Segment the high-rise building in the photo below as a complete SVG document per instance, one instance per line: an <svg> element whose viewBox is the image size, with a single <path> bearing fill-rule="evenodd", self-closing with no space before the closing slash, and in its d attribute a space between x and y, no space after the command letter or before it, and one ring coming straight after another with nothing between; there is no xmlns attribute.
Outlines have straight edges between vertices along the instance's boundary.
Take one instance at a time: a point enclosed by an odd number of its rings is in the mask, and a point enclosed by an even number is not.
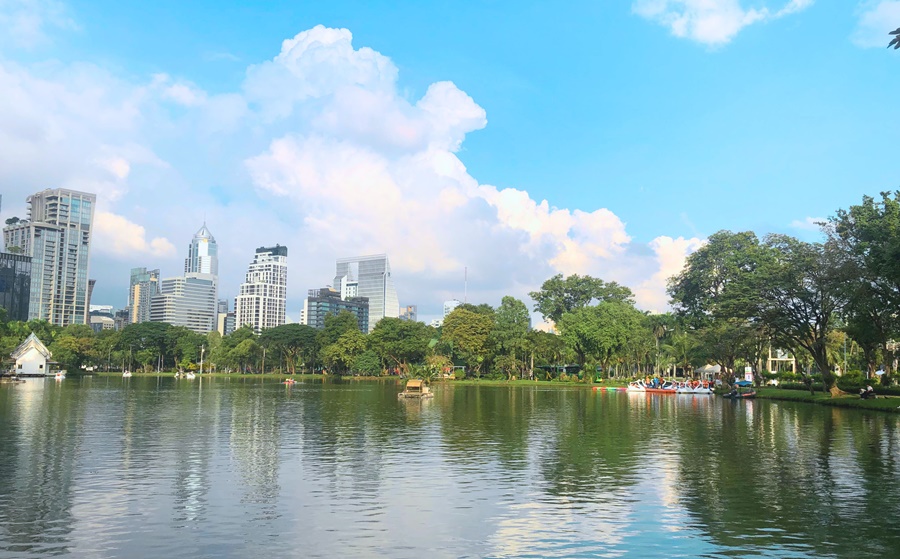
<svg viewBox="0 0 900 559"><path fill-rule="evenodd" d="M249 325L258 333L265 329L285 324L287 288L287 247L277 245L273 247L261 247L257 249L253 261L249 266L245 281L240 287L240 292L235 301L235 319L238 326Z"/></svg>
<svg viewBox="0 0 900 559"><path fill-rule="evenodd" d="M357 296L367 298L369 305L368 309L369 317L367 332L371 332L380 319L386 317L399 317L399 301L392 279L390 265L386 254L339 259L336 264L336 273L333 285L340 288L340 293L355 291ZM307 316L307 322L311 324Z"/></svg>
<svg viewBox="0 0 900 559"><path fill-rule="evenodd" d="M32 260L32 272L29 301L29 319L43 319L60 326L88 323L88 271L92 224L96 198L93 194L64 189L49 189L27 197L28 209L28 219L14 223L4 228L4 242L8 250L31 256Z"/></svg>
<svg viewBox="0 0 900 559"><path fill-rule="evenodd" d="M168 278L161 280L158 294L151 299L150 314L150 321L157 322L163 322L176 326L182 326L198 333L205 334L215 329L217 325L216 304L216 287L215 283L208 274L187 274L183 277Z"/></svg>
<svg viewBox="0 0 900 559"><path fill-rule="evenodd" d="M366 297L352 297L347 300L342 299L339 291L326 286L325 288L309 290L304 309L305 323L318 329L323 329L325 325L325 317L329 315L336 315L343 311L349 311L356 317L358 326L361 332L366 333L370 325L369 302Z"/></svg>
<svg viewBox="0 0 900 559"><path fill-rule="evenodd" d="M217 243L204 222L203 226L194 236L188 250L188 256L185 261L185 272L184 277L169 278L159 281L158 295L151 297L150 310L150 322L165 322L175 326L184 326L196 332L204 334L216 329L218 320L217 306L218 268Z"/></svg>
<svg viewBox="0 0 900 559"><path fill-rule="evenodd" d="M195 233L188 250L188 256L185 261L185 273L195 273L210 274L214 276L218 276L218 255L217 244L214 238L204 222L200 230Z"/></svg>
<svg viewBox="0 0 900 559"><path fill-rule="evenodd" d="M7 310L7 320L16 321L28 321L32 262L31 257L25 255L0 252L0 308Z"/></svg>
<svg viewBox="0 0 900 559"><path fill-rule="evenodd" d="M143 267L131 269L130 287L128 297L128 306L130 323L140 323L150 321L150 306L152 298L159 293L159 279L160 273L159 269L150 270Z"/></svg>
<svg viewBox="0 0 900 559"><path fill-rule="evenodd" d="M400 309L399 317L401 320L410 321L414 322L417 321L417 305L407 305Z"/></svg>
<svg viewBox="0 0 900 559"><path fill-rule="evenodd" d="M228 311L228 303L227 299L220 299L218 306L217 330L223 337L232 333L235 329L235 311Z"/></svg>

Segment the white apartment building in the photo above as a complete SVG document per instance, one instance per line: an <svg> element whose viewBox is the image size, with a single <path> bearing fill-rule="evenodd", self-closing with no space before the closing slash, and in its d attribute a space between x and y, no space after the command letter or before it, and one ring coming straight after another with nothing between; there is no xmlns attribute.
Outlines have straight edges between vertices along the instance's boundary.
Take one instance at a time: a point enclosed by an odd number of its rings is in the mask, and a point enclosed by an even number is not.
<svg viewBox="0 0 900 559"><path fill-rule="evenodd" d="M235 301L235 324L238 328L248 324L258 333L265 329L283 325L286 321L287 275L287 247L277 245L273 247L261 247L257 249L253 261L249 266L245 281L240 287L240 291Z"/></svg>

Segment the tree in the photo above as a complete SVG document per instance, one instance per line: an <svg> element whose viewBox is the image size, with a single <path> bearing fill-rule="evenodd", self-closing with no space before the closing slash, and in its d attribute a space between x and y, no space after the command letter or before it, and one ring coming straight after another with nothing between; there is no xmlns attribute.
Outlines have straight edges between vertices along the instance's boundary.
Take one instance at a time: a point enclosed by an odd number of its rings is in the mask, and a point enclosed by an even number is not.
<svg viewBox="0 0 900 559"><path fill-rule="evenodd" d="M877 201L872 197L864 196L861 204L852 206L847 210L838 210L835 216L829 219L827 231L831 240L840 241L840 246L856 267L856 272L865 276L866 281L870 282L873 294L891 303L895 308L900 306L900 191L881 193L881 200Z"/></svg>
<svg viewBox="0 0 900 559"><path fill-rule="evenodd" d="M846 302L846 293L842 285L847 281L845 265L839 250L834 242L818 243L806 243L785 235L771 235L765 238L755 271L742 279L734 297L729 298L728 310L735 316L744 318L769 328L776 342L787 348L802 348L809 353L822 376L826 390L833 386L834 376L830 368L827 347L828 335L834 319Z"/></svg>
<svg viewBox="0 0 900 559"><path fill-rule="evenodd" d="M410 363L422 362L428 350L429 343L432 338L432 331L425 323L402 320L395 318L387 317L380 320L368 337L368 345L379 357L383 365L390 367L398 367L404 376L408 374Z"/></svg>
<svg viewBox="0 0 900 559"><path fill-rule="evenodd" d="M259 338L259 344L279 352L290 374L295 374L297 363L305 353L314 352L316 345L315 338L317 331L309 325L293 324L287 324L261 331Z"/></svg>
<svg viewBox="0 0 900 559"><path fill-rule="evenodd" d="M642 314L630 304L620 301L604 301L595 306L583 308L564 314L557 324L562 338L578 355L579 364L583 366L588 357L597 357L604 369L608 370L614 356L623 349L629 337L634 335L640 326Z"/></svg>
<svg viewBox="0 0 900 559"><path fill-rule="evenodd" d="M477 313L463 308L457 307L445 318L442 329L442 338L451 343L454 349L466 363L480 377L482 366L488 354L488 348L487 344L494 322L493 316Z"/></svg>
<svg viewBox="0 0 900 559"><path fill-rule="evenodd" d="M510 296L504 296L500 305L495 312L495 320L491 335L491 345L500 357L512 357L512 359L505 359L502 364L498 362L496 366L505 372L511 380L513 372L523 373L529 339L527 335L530 329L530 319L527 307L522 301ZM510 368L515 363L519 370L514 371Z"/></svg>
<svg viewBox="0 0 900 559"><path fill-rule="evenodd" d="M890 35L894 35L893 39L889 42L888 47L889 49L892 45L895 50L900 49L900 26L896 30L889 32Z"/></svg>
<svg viewBox="0 0 900 559"><path fill-rule="evenodd" d="M326 365L336 374L343 374L351 371L351 367L355 361L366 349L366 336L360 332L354 324L354 328L349 329L345 332L333 343L327 346L322 349L322 358Z"/></svg>
<svg viewBox="0 0 900 559"><path fill-rule="evenodd" d="M324 328L318 332L318 345L323 348L335 343L344 333L351 330L355 330L359 331L359 327L357 317L351 312L345 310L335 315L329 315L324 318Z"/></svg>
<svg viewBox="0 0 900 559"><path fill-rule="evenodd" d="M689 320L693 327L702 327L713 319L723 317L722 308L735 293L729 290L731 286L753 272L757 265L759 246L759 240L753 232L734 233L724 230L711 235L705 245L688 256L681 272L669 280L667 289L673 306L679 315Z"/></svg>
<svg viewBox="0 0 900 559"><path fill-rule="evenodd" d="M550 320L555 323L566 313L590 305L592 301L615 301L633 304L633 294L630 289L613 282L608 283L596 278L574 274L565 278L561 273L545 281L539 291L530 292L529 296L535 301L535 311L540 313L546 320Z"/></svg>

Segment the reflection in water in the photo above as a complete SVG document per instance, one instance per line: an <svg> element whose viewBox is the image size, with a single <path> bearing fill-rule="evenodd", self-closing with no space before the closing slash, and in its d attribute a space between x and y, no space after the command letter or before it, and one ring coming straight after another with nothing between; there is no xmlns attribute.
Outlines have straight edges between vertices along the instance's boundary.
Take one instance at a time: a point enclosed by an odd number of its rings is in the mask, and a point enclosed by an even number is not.
<svg viewBox="0 0 900 559"><path fill-rule="evenodd" d="M0 557L38 557L66 553L78 556L167 557L224 557L269 556L494 557L663 556L880 557L897 555L900 537L893 521L900 513L900 436L897 416L762 401L732 402L706 397L591 392L583 389L438 385L433 400L398 400L396 381L280 384L253 378L188 381L171 379L97 377L0 388Z"/></svg>

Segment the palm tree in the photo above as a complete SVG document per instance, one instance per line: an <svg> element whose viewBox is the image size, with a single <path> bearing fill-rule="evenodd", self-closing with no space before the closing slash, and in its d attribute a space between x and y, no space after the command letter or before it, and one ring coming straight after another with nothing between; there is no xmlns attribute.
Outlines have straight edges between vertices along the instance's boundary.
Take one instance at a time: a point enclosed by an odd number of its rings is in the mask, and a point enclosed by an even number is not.
<svg viewBox="0 0 900 559"><path fill-rule="evenodd" d="M900 49L900 26L895 30L890 32L889 35L894 35L893 39L889 42L888 48L893 47L895 50Z"/></svg>

